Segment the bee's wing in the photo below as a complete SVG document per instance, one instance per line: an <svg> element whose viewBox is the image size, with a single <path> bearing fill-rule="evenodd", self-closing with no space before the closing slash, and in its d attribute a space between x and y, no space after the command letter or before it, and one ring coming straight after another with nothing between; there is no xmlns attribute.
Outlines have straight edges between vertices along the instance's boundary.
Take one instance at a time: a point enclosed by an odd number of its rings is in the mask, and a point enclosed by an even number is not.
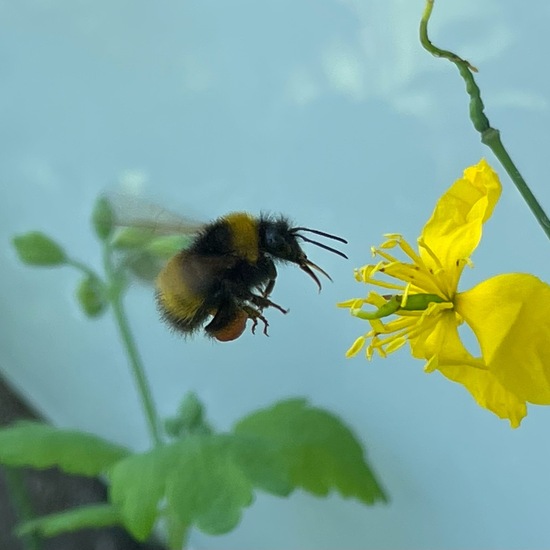
<svg viewBox="0 0 550 550"><path fill-rule="evenodd" d="M113 211L116 226L120 228L137 228L150 231L151 236L160 235L192 235L198 232L204 227L205 223L188 216L183 216L170 211L163 207L136 195L117 193L109 193L107 197Z"/></svg>
<svg viewBox="0 0 550 550"><path fill-rule="evenodd" d="M201 230L205 224L194 219L181 216L138 196L118 193L111 193L106 196L110 204L114 217L114 222L117 229L111 241L112 247L119 252L121 264L131 273L140 280L151 284L169 259L183 249L189 246L195 234Z"/></svg>

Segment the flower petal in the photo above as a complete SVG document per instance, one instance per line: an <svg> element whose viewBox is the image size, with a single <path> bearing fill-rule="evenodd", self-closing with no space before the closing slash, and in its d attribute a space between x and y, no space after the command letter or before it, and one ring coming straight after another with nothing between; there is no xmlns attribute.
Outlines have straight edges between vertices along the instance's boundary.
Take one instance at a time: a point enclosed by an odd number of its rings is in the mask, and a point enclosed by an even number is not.
<svg viewBox="0 0 550 550"><path fill-rule="evenodd" d="M441 373L451 380L461 384L469 391L479 405L491 411L501 418L506 418L510 421L511 427L515 428L519 427L521 420L527 415L527 410L525 402L517 397L514 393L509 391L504 388L490 371L457 365L440 365L439 369Z"/></svg>
<svg viewBox="0 0 550 550"><path fill-rule="evenodd" d="M482 230L482 225L491 215L501 193L501 186L497 175L483 158L477 165L467 168L464 172L463 178L457 180L445 194L439 199L431 217L424 227L420 239L430 250L431 254L421 246L420 250L421 256L426 265L435 270L442 268L452 270L457 268L457 260L464 260L470 257L480 241ZM438 259L441 265L438 265L434 257Z"/></svg>
<svg viewBox="0 0 550 550"><path fill-rule="evenodd" d="M455 304L456 309L476 334L485 361L489 369L504 388L513 393L521 400L539 404L550 404L550 286L530 274L504 274L486 280L467 292L457 294Z"/></svg>
<svg viewBox="0 0 550 550"><path fill-rule="evenodd" d="M527 414L525 401L520 400L513 392L506 390L484 363L482 359L473 357L463 345L458 334L458 325L455 311L444 311L440 314L439 321L432 330L421 334L419 338L410 341L413 356L429 359L425 367L426 373L437 369L445 376L451 380L461 384L469 391L479 405L491 411L501 418L508 418L513 428L518 427L523 417Z"/></svg>
<svg viewBox="0 0 550 550"><path fill-rule="evenodd" d="M458 334L458 324L456 312L444 309L447 304L434 304L432 308L434 312L427 311L418 323L418 335L409 337L412 355L417 358L426 359L429 363L429 371L439 368L440 364L460 365L464 368L485 369L485 365L481 359L473 357L463 345Z"/></svg>

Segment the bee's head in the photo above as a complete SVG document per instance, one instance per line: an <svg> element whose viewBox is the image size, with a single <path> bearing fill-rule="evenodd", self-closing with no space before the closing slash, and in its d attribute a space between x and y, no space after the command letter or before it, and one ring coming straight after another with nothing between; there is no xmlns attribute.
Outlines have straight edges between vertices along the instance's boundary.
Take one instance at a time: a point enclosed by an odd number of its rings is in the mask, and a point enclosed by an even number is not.
<svg viewBox="0 0 550 550"><path fill-rule="evenodd" d="M315 281L321 291L321 284L313 269L321 273L331 280L330 276L321 268L309 260L300 245L300 241L308 242L346 258L348 257L342 252L329 246L304 236L302 232L309 232L347 244L345 239L317 230L301 227L292 227L287 219L283 218L273 220L267 220L265 219L260 222L260 247L263 251L280 260L295 263Z"/></svg>

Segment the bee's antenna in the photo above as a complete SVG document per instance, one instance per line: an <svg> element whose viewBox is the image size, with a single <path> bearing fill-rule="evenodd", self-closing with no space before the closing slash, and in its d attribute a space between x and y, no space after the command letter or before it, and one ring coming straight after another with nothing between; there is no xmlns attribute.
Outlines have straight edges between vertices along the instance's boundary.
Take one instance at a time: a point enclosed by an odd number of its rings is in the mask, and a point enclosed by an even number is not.
<svg viewBox="0 0 550 550"><path fill-rule="evenodd" d="M308 238L299 234L295 236L300 238L306 242L313 244L322 248L330 251L342 257L348 259L347 255L340 251L336 249L324 244ZM342 242L347 243L344 239L323 233L319 231L312 231L312 232L321 234L325 236L329 236L333 238Z"/></svg>
<svg viewBox="0 0 550 550"><path fill-rule="evenodd" d="M296 233L300 231L304 231L309 232L333 239L345 244L349 243L345 239L319 230L312 229L304 227L296 227L291 229L291 233ZM316 241L307 241L313 243ZM308 240L303 237L305 240ZM320 243L315 243L318 244Z"/></svg>

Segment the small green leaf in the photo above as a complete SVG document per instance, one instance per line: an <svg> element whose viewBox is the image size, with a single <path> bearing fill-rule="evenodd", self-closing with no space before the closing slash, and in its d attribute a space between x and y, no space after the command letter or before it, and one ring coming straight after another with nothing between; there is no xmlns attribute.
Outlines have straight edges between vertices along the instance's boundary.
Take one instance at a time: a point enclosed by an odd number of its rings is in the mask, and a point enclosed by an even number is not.
<svg viewBox="0 0 550 550"><path fill-rule="evenodd" d="M129 227L118 230L111 243L115 249L122 250L142 250L157 258L166 260L188 247L192 239L189 235L173 234L157 236L151 228Z"/></svg>
<svg viewBox="0 0 550 550"><path fill-rule="evenodd" d="M60 429L44 424L36 422L21 422L0 430L0 463L10 466L28 466L36 468L45 468L56 466L68 473L89 476L96 476L104 472L115 463L128 455L129 451L94 435L78 431Z"/></svg>
<svg viewBox="0 0 550 550"><path fill-rule="evenodd" d="M168 235L156 237L149 242L146 247L147 251L159 258L164 259L168 259L189 246L191 239L189 236L181 235Z"/></svg>
<svg viewBox="0 0 550 550"><path fill-rule="evenodd" d="M103 283L96 277L89 275L82 279L76 290L76 296L79 303L84 312L87 316L92 318L100 315L106 310L108 303Z"/></svg>
<svg viewBox="0 0 550 550"><path fill-rule="evenodd" d="M66 263L67 257L62 247L49 237L42 233L36 231L13 237L12 241L20 259L24 263L37 266L51 266L62 265Z"/></svg>
<svg viewBox="0 0 550 550"><path fill-rule="evenodd" d="M192 433L205 434L212 433L212 429L207 422L204 416L204 407L194 392L188 392L181 404L175 417L170 418L165 421L165 428L167 433L172 437L180 437Z"/></svg>
<svg viewBox="0 0 550 550"><path fill-rule="evenodd" d="M115 219L113 210L109 200L105 197L99 197L94 206L92 213L92 224L97 235L103 241L107 240L111 235L114 229L114 221Z"/></svg>
<svg viewBox="0 0 550 550"><path fill-rule="evenodd" d="M188 392L183 399L178 411L178 416L182 421L185 427L189 429L192 429L202 422L204 417L204 407L195 392Z"/></svg>
<svg viewBox="0 0 550 550"><path fill-rule="evenodd" d="M330 490L337 489L344 497L354 497L367 504L388 500L385 493L366 461L361 446L352 433L337 417L321 409L309 407L304 399L292 399L281 402L270 408L253 413L240 421L235 427L235 434L261 438L279 446L285 458L291 479L295 487L300 487L316 495L327 495Z"/></svg>
<svg viewBox="0 0 550 550"><path fill-rule="evenodd" d="M119 250L133 250L143 248L154 238L154 234L151 229L148 229L136 227L126 227L117 231L111 242L112 247Z"/></svg>
<svg viewBox="0 0 550 550"><path fill-rule="evenodd" d="M23 536L35 533L45 537L52 537L63 533L70 532L86 528L95 528L118 525L121 523L120 514L116 508L108 504L98 504L85 506L58 513L52 514L28 521L20 525L17 529L18 536Z"/></svg>
<svg viewBox="0 0 550 550"><path fill-rule="evenodd" d="M117 463L110 472L111 486L111 502L120 509L126 527L139 541L147 538L160 514L184 525L193 525L210 534L219 534L231 530L239 522L242 508L252 503L254 485L272 487L277 494L288 493L291 487L285 476L284 464L277 460L278 453L271 455L271 449L262 441L229 435L190 435L183 439L142 454L131 456ZM166 503L164 512L159 509L161 502Z"/></svg>

